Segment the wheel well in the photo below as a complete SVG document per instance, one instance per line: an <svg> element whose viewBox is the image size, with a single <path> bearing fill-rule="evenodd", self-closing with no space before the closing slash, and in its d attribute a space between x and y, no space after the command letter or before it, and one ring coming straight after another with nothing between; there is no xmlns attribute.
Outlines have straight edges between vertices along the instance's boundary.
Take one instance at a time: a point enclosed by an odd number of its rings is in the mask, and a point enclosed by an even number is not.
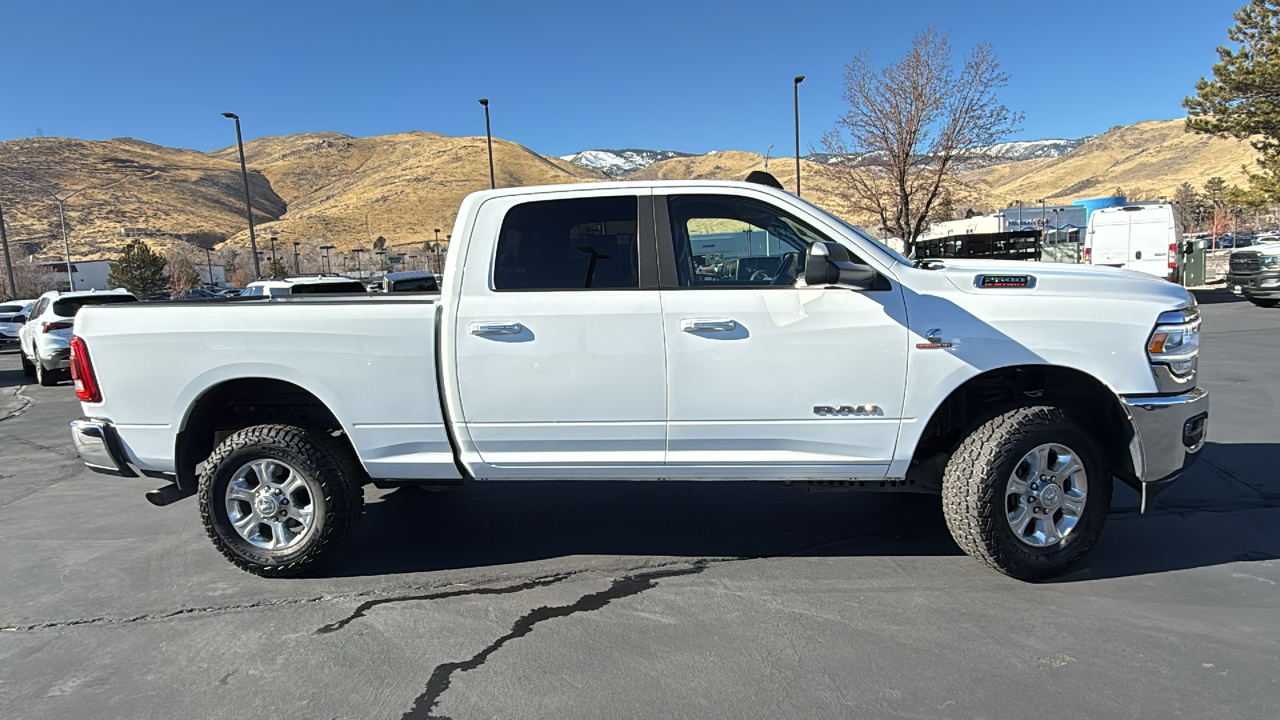
<svg viewBox="0 0 1280 720"><path fill-rule="evenodd" d="M263 378L243 378L222 383L209 389L196 400L176 441L175 466L178 488L195 492L198 481L198 468L227 435L247 427L264 424L281 423L333 433L341 433L342 427L328 407L313 394L294 384L279 380ZM350 448L350 440L344 435L342 440Z"/></svg>
<svg viewBox="0 0 1280 720"><path fill-rule="evenodd" d="M1132 426L1113 392L1091 375L1071 368L1033 365L1003 368L978 375L956 388L936 410L925 426L913 456L912 467L926 486L941 488L941 471L946 460L972 431L992 418L1017 407L1033 405L1048 405L1060 407L1087 432L1091 433L1107 454L1112 472L1131 483L1135 474L1129 448L1133 435Z"/></svg>

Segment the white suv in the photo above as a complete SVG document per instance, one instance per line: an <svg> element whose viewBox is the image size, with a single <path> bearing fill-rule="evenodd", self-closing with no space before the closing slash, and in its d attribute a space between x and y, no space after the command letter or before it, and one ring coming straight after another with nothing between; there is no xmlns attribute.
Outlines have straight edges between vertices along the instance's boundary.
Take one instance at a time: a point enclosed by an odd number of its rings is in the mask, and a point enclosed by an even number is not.
<svg viewBox="0 0 1280 720"><path fill-rule="evenodd" d="M24 375L36 377L42 386L52 386L58 382L58 376L70 368L70 349L69 344L75 315L83 306L137 301L136 296L124 291L97 291L60 293L55 291L42 295L28 313L26 322L19 331L19 343Z"/></svg>
<svg viewBox="0 0 1280 720"><path fill-rule="evenodd" d="M361 281L341 276L329 275L270 278L258 280L247 285L241 296L270 296L295 294L366 293L367 289Z"/></svg>

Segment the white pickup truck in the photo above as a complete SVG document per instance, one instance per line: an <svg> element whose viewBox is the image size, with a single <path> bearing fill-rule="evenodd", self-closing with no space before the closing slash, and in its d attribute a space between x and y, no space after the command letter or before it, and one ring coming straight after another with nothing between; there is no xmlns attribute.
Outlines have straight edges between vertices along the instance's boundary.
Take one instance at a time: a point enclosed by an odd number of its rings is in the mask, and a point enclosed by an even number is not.
<svg viewBox="0 0 1280 720"><path fill-rule="evenodd" d="M75 318L72 366L85 417L72 424L75 444L88 466L107 473L165 478L172 483L148 495L158 505L196 493L207 533L236 566L266 576L300 575L332 556L362 514L362 486L558 479L775 481L809 487L941 493L943 517L963 550L1007 575L1031 579L1057 574L1087 553L1103 529L1115 477L1140 490L1145 504L1197 457L1206 436L1208 394L1195 385L1200 321L1196 301L1183 288L1139 273L1087 266L944 260L913 264L839 218L788 193L746 182L612 182L476 192L461 205L439 294L277 296L87 308Z"/></svg>

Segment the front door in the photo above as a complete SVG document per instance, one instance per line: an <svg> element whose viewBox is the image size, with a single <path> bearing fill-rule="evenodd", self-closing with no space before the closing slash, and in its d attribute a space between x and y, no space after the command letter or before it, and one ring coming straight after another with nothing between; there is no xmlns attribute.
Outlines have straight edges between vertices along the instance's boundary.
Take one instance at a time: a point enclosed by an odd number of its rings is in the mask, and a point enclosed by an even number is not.
<svg viewBox="0 0 1280 720"><path fill-rule="evenodd" d="M666 384L663 328L652 236L652 210L649 192L620 194L616 191L584 191L566 199L541 199L535 195L496 198L485 202L473 231L477 237L497 237L496 252L493 243L472 243L465 264L454 333L461 413L460 444L479 477L556 477L571 469L574 477L659 477L665 456Z"/></svg>
<svg viewBox="0 0 1280 720"><path fill-rule="evenodd" d="M668 374L668 475L773 478L884 477L892 458L902 415L905 386L908 333L902 291L887 275L880 290L858 291L842 287L799 287L806 249L813 242L833 239L813 229L821 224L811 216L805 221L803 206L783 210L775 198L743 189L740 195L655 194Z"/></svg>

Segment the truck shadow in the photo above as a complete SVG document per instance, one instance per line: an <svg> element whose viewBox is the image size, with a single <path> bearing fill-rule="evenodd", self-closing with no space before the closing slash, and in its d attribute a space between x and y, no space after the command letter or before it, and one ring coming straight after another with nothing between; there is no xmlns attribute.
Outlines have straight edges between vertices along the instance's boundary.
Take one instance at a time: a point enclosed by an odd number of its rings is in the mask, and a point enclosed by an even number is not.
<svg viewBox="0 0 1280 720"><path fill-rule="evenodd" d="M1229 288L1225 287L1203 290L1196 290L1192 292L1200 305L1210 305L1215 304L1247 302L1244 298L1236 296Z"/></svg>
<svg viewBox="0 0 1280 720"><path fill-rule="evenodd" d="M939 497L928 495L808 492L805 488L759 483L564 482L481 483L440 493L405 488L371 497L360 527L349 546L324 574L339 576L359 576L493 566L578 555L597 555L685 557L961 556L946 527ZM1253 528L1237 511L1280 507L1280 490L1261 469L1278 448L1274 445L1209 445L1204 459L1162 497L1153 512L1139 516L1137 493L1117 484L1108 529L1085 563L1054 582L1067 582L1165 572L1239 561L1280 558L1280 535L1260 524Z"/></svg>

